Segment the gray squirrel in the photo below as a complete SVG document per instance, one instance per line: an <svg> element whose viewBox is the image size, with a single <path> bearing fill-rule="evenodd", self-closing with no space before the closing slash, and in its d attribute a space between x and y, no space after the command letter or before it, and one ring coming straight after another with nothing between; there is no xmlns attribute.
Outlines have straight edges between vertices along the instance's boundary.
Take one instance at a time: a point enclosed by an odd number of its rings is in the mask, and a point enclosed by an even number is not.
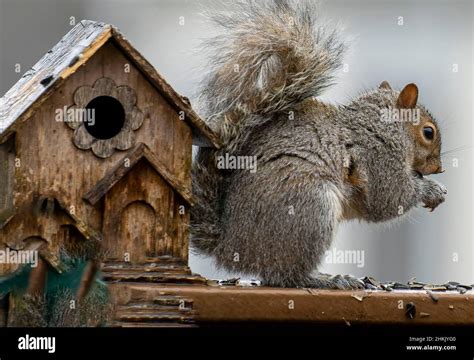
<svg viewBox="0 0 474 360"><path fill-rule="evenodd" d="M330 245L338 224L342 220L356 219L377 223L400 217L419 204L433 210L444 201L447 191L443 185L424 176L442 172L440 156L441 137L437 123L424 106L418 104L418 87L410 83L401 92L394 90L385 81L376 89L364 93L347 105L329 105L317 99L333 82L335 72L341 67L346 45L338 32L318 23L313 2L284 0L246 0L234 4L224 12L214 12L209 18L224 31L206 42L206 47L211 51L209 75L205 79L202 94L209 126L222 138L223 146L220 150L200 148L193 165L193 190L198 204L191 211L191 245L198 253L215 257L218 267L249 276L258 276L266 286L346 289L363 288L361 281L351 276L312 275ZM217 166L218 160L227 155L238 157L256 156L258 171L223 169ZM399 114L412 115L418 121L403 121Z"/></svg>

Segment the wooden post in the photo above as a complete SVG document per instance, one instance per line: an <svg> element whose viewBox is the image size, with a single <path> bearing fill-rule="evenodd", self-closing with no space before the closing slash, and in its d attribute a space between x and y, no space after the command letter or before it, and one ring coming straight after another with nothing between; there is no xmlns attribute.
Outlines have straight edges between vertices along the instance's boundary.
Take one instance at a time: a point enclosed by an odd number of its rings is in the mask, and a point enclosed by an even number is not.
<svg viewBox="0 0 474 360"><path fill-rule="evenodd" d="M93 260L89 260L84 270L78 290L76 294L77 301L81 301L88 293L93 282L95 276L99 267L97 261Z"/></svg>
<svg viewBox="0 0 474 360"><path fill-rule="evenodd" d="M8 300L9 296L8 294L1 298L0 299L0 327L5 327L7 326L8 314Z"/></svg>
<svg viewBox="0 0 474 360"><path fill-rule="evenodd" d="M43 296L46 283L48 267L47 263L40 257L38 257L38 263L36 267L32 268L29 278L29 281L27 291L27 295L38 296Z"/></svg>

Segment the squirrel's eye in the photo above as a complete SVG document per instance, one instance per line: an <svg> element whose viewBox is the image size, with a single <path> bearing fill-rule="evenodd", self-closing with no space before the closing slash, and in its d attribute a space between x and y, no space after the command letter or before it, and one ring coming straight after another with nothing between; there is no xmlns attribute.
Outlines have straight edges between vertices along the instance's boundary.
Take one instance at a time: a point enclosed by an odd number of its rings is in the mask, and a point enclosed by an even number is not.
<svg viewBox="0 0 474 360"><path fill-rule="evenodd" d="M423 128L423 133L424 137L428 140L433 140L434 136L434 129L431 127L429 126L427 126Z"/></svg>

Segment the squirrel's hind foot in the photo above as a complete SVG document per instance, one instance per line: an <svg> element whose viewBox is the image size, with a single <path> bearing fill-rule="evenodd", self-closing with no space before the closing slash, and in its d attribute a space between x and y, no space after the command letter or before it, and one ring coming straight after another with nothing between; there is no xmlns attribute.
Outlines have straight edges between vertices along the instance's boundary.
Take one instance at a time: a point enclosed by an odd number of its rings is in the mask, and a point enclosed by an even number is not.
<svg viewBox="0 0 474 360"><path fill-rule="evenodd" d="M311 277L308 282L307 286L303 286L309 288L326 289L343 290L350 290L365 289L365 285L363 281L351 275L337 275L321 274L321 273L313 277Z"/></svg>
<svg viewBox="0 0 474 360"><path fill-rule="evenodd" d="M365 283L361 280L351 275L332 275L319 273L317 276L309 276L304 278L294 279L283 281L281 278L277 279L263 280L261 285L272 287L297 288L329 289L338 290L352 290L365 289Z"/></svg>

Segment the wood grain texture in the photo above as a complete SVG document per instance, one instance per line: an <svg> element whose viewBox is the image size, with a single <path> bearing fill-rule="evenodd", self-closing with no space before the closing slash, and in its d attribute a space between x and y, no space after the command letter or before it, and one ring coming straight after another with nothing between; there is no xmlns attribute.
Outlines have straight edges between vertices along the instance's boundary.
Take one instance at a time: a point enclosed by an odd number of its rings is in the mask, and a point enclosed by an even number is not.
<svg viewBox="0 0 474 360"><path fill-rule="evenodd" d="M36 108L52 93L49 89L55 89L58 84L73 73L99 49L111 36L111 25L84 20L76 26L29 70L23 76L0 100L0 135L18 120L22 121L30 117Z"/></svg>
<svg viewBox="0 0 474 360"><path fill-rule="evenodd" d="M173 195L175 190L161 177L146 159L140 159L132 171L127 172L104 196L104 223L103 228L104 248L108 249L105 261L123 261L135 264L141 264L160 256L167 255L182 259L182 249L187 240L175 231L177 225L174 214L170 214L169 207L170 199L174 199ZM172 240L172 246L166 240L169 236ZM187 213L185 217L187 222Z"/></svg>
<svg viewBox="0 0 474 360"><path fill-rule="evenodd" d="M142 159L146 159L150 164L170 186L179 193L182 197L189 205L193 205L193 200L191 190L171 173L166 167L153 153L146 144L141 143L132 150L113 168L90 190L85 194L84 199L88 201L90 204L95 205L119 180L129 172L133 170L134 166Z"/></svg>
<svg viewBox="0 0 474 360"><path fill-rule="evenodd" d="M177 110L185 115L185 121L189 122L190 126L192 127L195 141L194 145L203 146L208 146L218 148L222 146L219 138L194 111L187 100L176 92L147 60L139 53L117 29L112 29L113 38L116 43L141 71L146 74L150 81L160 92Z"/></svg>
<svg viewBox="0 0 474 360"><path fill-rule="evenodd" d="M83 272L80 283L78 289L76 293L76 299L79 301L83 300L88 293L95 279L96 274L99 269L99 265L96 261L90 260L87 264Z"/></svg>
<svg viewBox="0 0 474 360"><path fill-rule="evenodd" d="M194 112L189 103L172 88L143 56L138 52L118 30L111 25L87 20L83 20L78 24L54 47L29 70L23 76L0 100L0 143L4 136L15 130L15 124L20 123L30 118L42 103L62 85L64 81L77 71L84 65L113 37L114 41L134 64L174 108L178 113L182 112L185 116L185 120L193 130L196 145L219 147L221 146L220 140L200 117Z"/></svg>
<svg viewBox="0 0 474 360"><path fill-rule="evenodd" d="M39 258L37 266L33 268L30 273L28 283L27 294L34 296L42 297L44 294L47 277L47 273L48 269L47 263L41 258Z"/></svg>
<svg viewBox="0 0 474 360"><path fill-rule="evenodd" d="M110 291L117 304L127 304L130 300L146 302L164 294L193 299L195 314L194 320L198 324L227 324L244 323L248 325L261 323L286 324L332 324L345 326L356 325L380 325L384 324L410 326L428 325L459 326L474 326L474 291L462 295L457 292L437 293L438 301L434 302L425 291L352 291L305 289L290 289L261 287L247 288L232 286L227 287L211 286L183 286L115 283L110 285ZM405 314L405 307L399 308L400 300L405 304L412 302L416 305L416 316L412 319ZM422 312L430 316L419 316ZM354 295L362 299L362 301L357 300ZM294 306L290 307L290 300Z"/></svg>
<svg viewBox="0 0 474 360"><path fill-rule="evenodd" d="M15 161L15 136L13 135L9 136L4 143L0 144L0 229L4 227L7 222L11 219L14 214L13 198L15 167L14 163Z"/></svg>
<svg viewBox="0 0 474 360"><path fill-rule="evenodd" d="M112 155L115 150L127 150L134 146L136 141L136 137L134 131L138 130L142 125L144 120L144 114L136 107L137 96L134 90L130 87L126 85L117 86L114 80L105 76L96 80L93 86L81 86L75 91L73 97L75 104L67 109L75 115L66 124L74 130L74 143L79 149L84 150L92 149L93 153L100 158L106 158ZM108 139L97 139L88 131L85 125L85 120L98 122L101 121L119 121L119 119L114 119L109 117L102 119L96 117L92 119L84 119L85 112L90 102L102 96L110 97L115 99L122 105L125 117L123 126L119 133Z"/></svg>
<svg viewBox="0 0 474 360"><path fill-rule="evenodd" d="M106 159L98 158L89 150L78 150L73 141L73 132L67 123L55 121L56 110L73 105L75 91L82 86L93 86L98 79L107 78L113 79L118 88L132 88L136 95L136 104L143 112L143 124L135 131L137 143L147 144L131 157L131 167L135 173L134 165L142 158L152 165L148 171L152 182L159 178L168 195L163 198L163 204L157 219L157 236L163 244L164 253L175 253L179 258L187 259L187 228L189 221L188 208L193 202L191 192L192 131L186 122L179 120L178 114L141 72L131 64L129 73L122 70L129 61L112 43L107 43L99 50L42 104L31 117L30 121L18 124L16 130L16 157L19 161L19 166L15 168L15 179L13 193L13 205L21 216L11 218L4 230L0 232L0 241L5 241L12 246L20 244L27 238L36 237L44 239L50 248L50 262L59 269L58 254L61 226L70 225L77 227L85 238L99 239L104 226L104 203L96 200L93 205L83 200L84 195L109 174L116 174L118 180L126 175L117 173L114 168L123 168L124 152L119 150ZM63 211L46 221L35 215L33 199L55 198ZM141 181L145 187L148 180L134 173L135 182ZM183 205L186 214L178 216L177 211ZM111 187L116 182L103 181ZM5 271L14 270L6 267ZM160 226L168 231L160 230Z"/></svg>
<svg viewBox="0 0 474 360"><path fill-rule="evenodd" d="M39 198L33 202L32 206L18 209L17 213L0 233L0 242L11 249L16 250L21 250L38 251L43 259L47 261L49 265L61 273L67 270L67 266L63 264L60 258L60 249L69 240L64 237L63 226L71 226L78 231L83 241L88 241L100 243L102 239L102 235L90 227L74 213L73 209L61 203L56 199L52 198ZM8 272L12 269L4 269L4 273Z"/></svg>
<svg viewBox="0 0 474 360"><path fill-rule="evenodd" d="M9 306L8 305L8 300L9 296L7 295L2 295L0 298L0 327L5 327L7 326L8 316L8 310Z"/></svg>

